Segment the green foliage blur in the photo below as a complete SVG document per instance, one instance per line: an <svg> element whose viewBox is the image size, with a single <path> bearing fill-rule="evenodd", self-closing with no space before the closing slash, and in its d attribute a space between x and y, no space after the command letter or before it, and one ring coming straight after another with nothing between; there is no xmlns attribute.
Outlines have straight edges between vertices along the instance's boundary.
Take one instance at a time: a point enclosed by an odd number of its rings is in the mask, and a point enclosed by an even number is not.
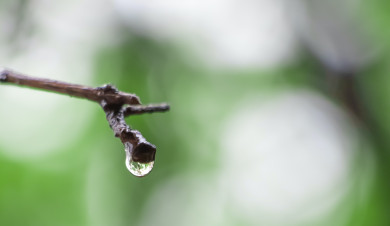
<svg viewBox="0 0 390 226"><path fill-rule="evenodd" d="M368 115L369 121L359 121L342 102L326 89L323 77L327 73L317 58L305 48L297 53L291 62L269 69L258 68L214 70L204 65L181 48L171 43L159 41L128 28L118 20L115 36L120 36L119 40L95 48L89 58L91 75L86 85L97 86L107 83L113 84L120 90L137 94L144 104L166 102L172 106L169 112L132 116L126 120L131 127L140 131L149 141L157 146L156 160L153 171L145 178L136 178L126 170L124 149L121 143L113 134L100 107L84 100L48 93L31 90L26 91L16 86L0 85L0 225L47 226L124 225L265 225L384 226L390 224L390 200L389 189L390 173L389 154L390 120L389 33L387 26L390 20L388 10L390 5L384 1L371 1L362 3L366 7L358 13L358 20L370 30L368 45L380 49L379 53L357 73L357 89L363 104L363 112ZM239 188L250 188L251 184L240 184L240 177L246 175L247 162L229 162L226 157L230 153L224 145L229 146L232 141L221 137L230 130L238 135L244 131L229 127L229 121L236 115L243 122L247 119L239 115L242 105L249 101L249 106L258 104L250 101L273 102L275 96L297 90L304 90L319 96L343 112L355 134L351 139L353 144L352 165L344 182L330 188L330 194L315 196L315 201L305 201L301 212L285 215L272 216L258 198L257 187L253 187L253 193L240 193L239 198L232 197ZM47 56L38 55L34 60L35 67L27 67L32 63L14 60L19 56L23 56L31 46L23 42L23 37L39 32L26 19L34 1L1 1L0 6L0 27L0 46L3 52L0 56L3 65L25 73L45 71ZM40 144L44 148L47 141L49 150L41 155L29 153L29 148ZM57 105L54 111L45 110L44 99L48 94ZM250 211L259 212L259 217L244 213L245 204L264 207ZM242 172L238 178L228 175L224 169L230 167ZM80 83L84 79L65 75L61 79L69 82ZM33 109L37 101L40 109L33 113L23 111L24 103ZM289 150L289 144L275 134L276 143ZM318 207L319 211L305 221L305 214ZM273 189L289 194L289 188L281 186ZM45 37L32 43L38 50L40 42L45 42ZM316 128L321 128L315 124L309 126L316 133L322 133ZM280 112L288 122L290 112ZM234 150L250 155L254 150ZM81 57L76 59L74 65L84 64ZM23 116L23 124L11 115ZM84 42L74 44L82 51ZM294 125L282 124L282 130ZM258 178L253 177L249 180L256 184ZM273 134L272 126L264 129ZM42 77L52 76L45 74L32 74ZM334 112L323 112L325 118ZM337 200L327 207L329 200ZM59 63L64 64L74 62L70 60ZM269 174L270 180L278 175ZM289 224L289 218L297 219ZM15 29L6 28L7 23ZM46 111L56 115L45 115ZM49 142L52 137L57 143ZM331 167L322 170L332 171ZM279 167L277 161L272 165Z"/></svg>

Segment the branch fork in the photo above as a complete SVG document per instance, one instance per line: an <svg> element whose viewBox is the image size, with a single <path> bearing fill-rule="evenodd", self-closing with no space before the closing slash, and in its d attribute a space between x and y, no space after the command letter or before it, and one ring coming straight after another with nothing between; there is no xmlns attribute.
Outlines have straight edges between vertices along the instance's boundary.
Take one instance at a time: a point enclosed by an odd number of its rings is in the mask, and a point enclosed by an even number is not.
<svg viewBox="0 0 390 226"><path fill-rule="evenodd" d="M137 162L146 163L154 161L156 150L156 146L148 142L139 131L131 129L131 128L125 121L125 117L138 114L158 112L164 112L169 110L169 105L164 103L155 105L142 105L139 97L134 94L127 93L120 91L112 85L108 84L95 88L53 80L31 77L8 69L0 68L0 83L7 83L50 91L90 100L98 103L103 109L106 115L106 118L115 136L119 138L125 147L130 149L132 160Z"/></svg>

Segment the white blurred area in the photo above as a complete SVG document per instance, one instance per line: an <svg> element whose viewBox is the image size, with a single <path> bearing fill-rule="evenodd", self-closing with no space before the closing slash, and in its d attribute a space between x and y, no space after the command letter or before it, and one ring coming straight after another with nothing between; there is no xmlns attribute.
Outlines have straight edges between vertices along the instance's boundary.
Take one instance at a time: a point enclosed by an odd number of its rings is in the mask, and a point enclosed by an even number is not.
<svg viewBox="0 0 390 226"><path fill-rule="evenodd" d="M271 94L255 97L244 98L221 128L220 145L220 167L214 174L200 175L183 174L166 182L156 190L145 208L142 226L151 225L262 225L270 226L303 225L345 225L347 213L353 210L347 203L348 196L357 184L362 190L366 190L373 172L373 157L360 149L364 141L349 117L341 109L324 97L312 91L304 90L287 90L277 94ZM359 178L354 177L357 158L364 156L359 165ZM155 213L154 217L148 217L150 213ZM361 185L362 180L367 184ZM340 214L341 209L344 214Z"/></svg>
<svg viewBox="0 0 390 226"><path fill-rule="evenodd" d="M160 41L168 41L185 48L188 48L195 58L205 65L221 69L248 69L256 68L269 69L285 64L294 56L297 42L290 24L287 18L283 0L216 0L204 2L195 0L153 0L149 1L137 0L114 0L116 8L126 23L135 31Z"/></svg>
<svg viewBox="0 0 390 226"><path fill-rule="evenodd" d="M286 1L286 7L289 9L287 13L292 22L301 41L314 55L320 59L322 63L333 70L340 71L357 70L362 68L375 58L378 54L382 44L368 44L369 37L368 32L369 29L365 23L358 19L358 13L364 6L363 1L359 0L329 0L325 1L319 0L295 0L291 1Z"/></svg>
<svg viewBox="0 0 390 226"><path fill-rule="evenodd" d="M253 226L257 222L263 222L267 225L293 225L305 223L327 216L341 203L343 196L347 194L352 175L352 167L359 152L360 141L357 131L347 116L335 105L316 93L308 91L296 90L294 91L285 91L277 96L262 100L256 99L247 101L225 126L225 133L221 141L226 157L223 161L223 187L227 189L228 198L239 211L239 215L243 215L253 220Z"/></svg>
<svg viewBox="0 0 390 226"><path fill-rule="evenodd" d="M108 2L87 0L81 1L58 1L34 0L23 3L19 1L8 1L2 3L4 7L0 8L0 65L20 72L35 76L82 84L91 85L92 77L91 70L93 54L97 47L113 40L111 29L111 22L108 18L112 11L106 10ZM79 100L39 91L2 85L0 91L1 98L0 107L0 146L3 154L18 160L31 160L48 156L66 148L77 140L85 131L91 117L93 106L88 104L83 100ZM24 7L23 19L16 16L21 7ZM90 10L94 13L85 13L86 9Z"/></svg>

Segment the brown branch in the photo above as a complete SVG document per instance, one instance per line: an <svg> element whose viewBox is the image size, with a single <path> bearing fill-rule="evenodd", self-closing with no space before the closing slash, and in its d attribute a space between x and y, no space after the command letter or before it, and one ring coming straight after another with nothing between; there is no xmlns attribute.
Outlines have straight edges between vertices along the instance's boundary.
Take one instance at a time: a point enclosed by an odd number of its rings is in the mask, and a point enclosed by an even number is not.
<svg viewBox="0 0 390 226"><path fill-rule="evenodd" d="M165 111L169 110L169 105L166 104L142 106L138 97L134 94L130 94L119 91L113 85L103 85L105 86L95 88L58 81L39 78L35 78L6 69L0 69L0 83L8 83L46 90L86 99L97 102L101 105L106 115L107 120L116 137L118 137L127 149L130 149L132 160L136 162L147 163L155 160L156 147L145 139L139 131L131 129L126 123L124 118L130 115ZM130 105L125 108L124 105Z"/></svg>
<svg viewBox="0 0 390 226"><path fill-rule="evenodd" d="M125 117L132 115L147 113L162 112L168 111L170 108L168 104L164 103L156 105L147 105L143 106L141 105L129 106L125 108L124 108L123 112Z"/></svg>
<svg viewBox="0 0 390 226"><path fill-rule="evenodd" d="M106 114L107 121L114 132L115 136L119 138L124 145L126 147L130 149L132 160L138 162L146 163L154 161L155 157L156 147L152 144L146 141L146 140L139 131L131 129L126 123L124 119L124 108L122 106L109 104L104 100L101 104Z"/></svg>
<svg viewBox="0 0 390 226"><path fill-rule="evenodd" d="M0 82L7 83L12 83L18 85L41 89L44 90L53 91L58 93L67 94L71 96L82 98L97 102L99 103L104 100L111 104L140 104L139 98L134 94L130 94L118 91L115 87L111 85L107 85L100 87L95 88L53 80L40 78L35 78L28 76L6 69L2 69L0 72Z"/></svg>

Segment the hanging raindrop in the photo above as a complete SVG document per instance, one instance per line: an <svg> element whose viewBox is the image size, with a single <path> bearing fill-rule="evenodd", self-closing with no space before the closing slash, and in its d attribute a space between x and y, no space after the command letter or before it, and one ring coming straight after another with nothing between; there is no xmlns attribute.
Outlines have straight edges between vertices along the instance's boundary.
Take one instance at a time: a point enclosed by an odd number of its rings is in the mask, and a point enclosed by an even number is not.
<svg viewBox="0 0 390 226"><path fill-rule="evenodd" d="M150 173L153 168L154 162L144 163L137 162L133 161L130 159L131 160L126 160L126 164L127 168L134 176L141 177L145 176Z"/></svg>
<svg viewBox="0 0 390 226"><path fill-rule="evenodd" d="M153 168L154 162L155 161L153 161L146 163L139 162L133 161L132 157L131 156L131 152L127 147L125 150L126 154L126 158L125 163L128 170L135 176L139 177L143 177L150 173Z"/></svg>

